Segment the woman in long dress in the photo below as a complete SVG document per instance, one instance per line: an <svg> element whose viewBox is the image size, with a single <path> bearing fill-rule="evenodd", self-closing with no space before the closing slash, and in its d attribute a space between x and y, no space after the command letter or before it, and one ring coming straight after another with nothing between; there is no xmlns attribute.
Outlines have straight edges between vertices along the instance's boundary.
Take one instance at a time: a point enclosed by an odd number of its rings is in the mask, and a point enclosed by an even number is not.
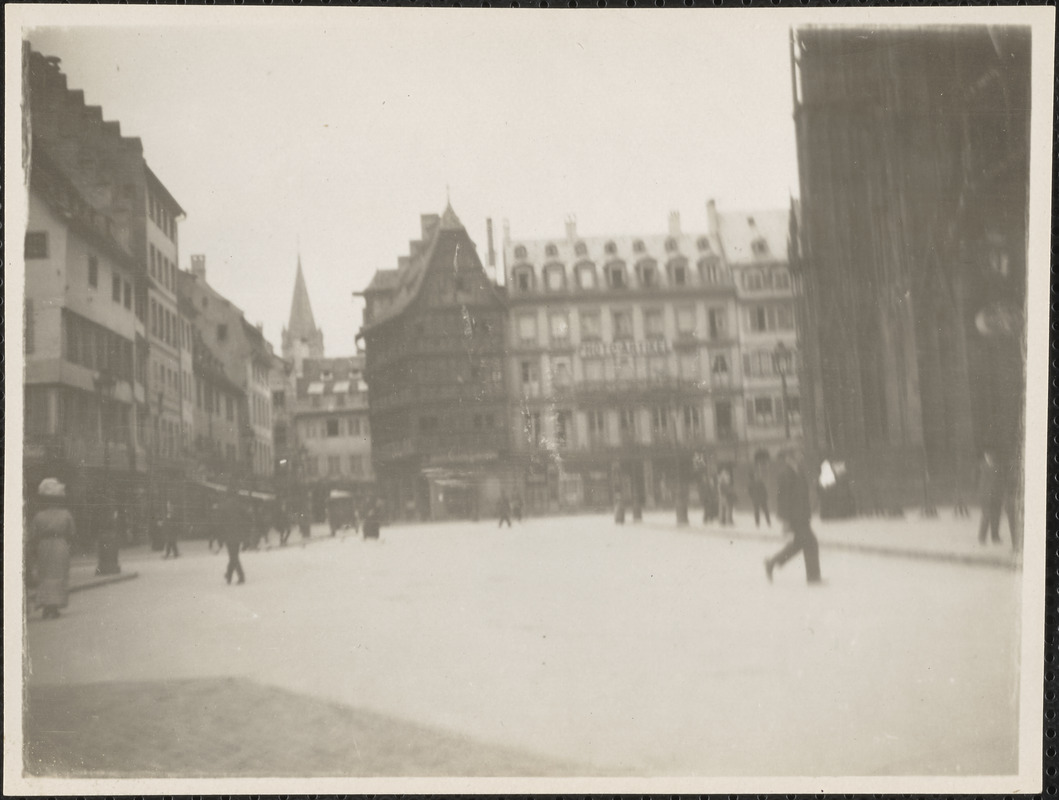
<svg viewBox="0 0 1059 800"><path fill-rule="evenodd" d="M30 523L30 540L35 550L38 576L37 605L43 609L43 617L47 619L58 618L60 609L67 607L70 560L70 544L75 534L74 518L65 507L65 487L60 481L48 477L40 485L38 492L44 507L35 514Z"/></svg>

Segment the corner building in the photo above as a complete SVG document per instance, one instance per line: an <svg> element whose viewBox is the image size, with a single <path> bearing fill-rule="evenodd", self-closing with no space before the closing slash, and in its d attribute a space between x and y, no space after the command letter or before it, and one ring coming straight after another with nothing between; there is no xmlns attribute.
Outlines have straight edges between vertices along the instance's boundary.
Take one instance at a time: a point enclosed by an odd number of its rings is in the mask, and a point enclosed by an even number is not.
<svg viewBox="0 0 1059 800"><path fill-rule="evenodd" d="M786 212L769 212L767 225L748 215L719 215L712 201L708 206L709 227L702 233L684 233L678 214L671 214L668 234L580 238L573 221L567 223L566 237L549 240L512 240L505 231L504 258L509 308L509 350L506 369L514 400L509 424L515 432L513 459L528 512L607 507L619 492L650 507L673 503L682 484L703 477L707 470L731 468L745 495L746 467L756 450L776 451L787 437L782 415L797 407L796 379L788 385L786 405L771 356L780 340L792 353L796 348L785 253ZM800 434L796 414L791 437Z"/></svg>
<svg viewBox="0 0 1059 800"><path fill-rule="evenodd" d="M365 305L363 327L358 337L364 340L372 438L372 458L379 493L391 518L420 519L472 518L493 513L502 492L511 488L511 476L507 466L509 438L505 421L508 415L503 370L505 313L503 293L482 263L464 226L449 205L442 215L421 216L421 239L411 242L409 256L399 258L397 270L379 270L363 294Z"/></svg>

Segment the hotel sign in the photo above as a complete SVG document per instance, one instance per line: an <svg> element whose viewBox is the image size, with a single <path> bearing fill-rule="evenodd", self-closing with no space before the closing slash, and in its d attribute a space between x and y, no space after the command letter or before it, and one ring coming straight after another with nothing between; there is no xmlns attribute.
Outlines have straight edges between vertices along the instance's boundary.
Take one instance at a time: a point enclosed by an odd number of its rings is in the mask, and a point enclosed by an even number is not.
<svg viewBox="0 0 1059 800"><path fill-rule="evenodd" d="M669 343L663 339L635 341L596 342L584 343L580 346L579 355L583 358L617 357L628 356L662 355L669 352Z"/></svg>

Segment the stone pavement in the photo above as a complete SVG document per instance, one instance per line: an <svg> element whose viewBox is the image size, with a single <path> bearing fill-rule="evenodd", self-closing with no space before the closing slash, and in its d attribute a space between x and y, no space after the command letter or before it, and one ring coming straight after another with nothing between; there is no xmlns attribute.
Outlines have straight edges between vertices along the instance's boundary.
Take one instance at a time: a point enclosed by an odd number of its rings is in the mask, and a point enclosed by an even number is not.
<svg viewBox="0 0 1059 800"><path fill-rule="evenodd" d="M76 595L60 620L30 619L27 631L30 767L54 775L135 768L145 775L202 775L206 757L188 743L191 728L221 753L212 770L269 775L274 758L298 775L402 774L479 775L508 769L537 774L664 776L970 774L1011 774L1017 765L1021 572L833 549L824 554L824 587L808 588L798 560L767 582L760 563L780 542L697 534L702 528L676 529L670 516L622 527L602 515L538 520L498 531L495 521L386 527L380 543L345 537L245 554L246 586L224 585L224 558L189 543L177 561L144 551L122 558L141 578ZM438 736L438 760L430 761L432 744L388 754L364 749L362 735L380 740ZM125 711L150 718L154 704L164 710L166 725L124 720ZM294 764L274 754L276 738L302 756ZM320 729L333 730L340 746L321 745Z"/></svg>
<svg viewBox="0 0 1059 800"><path fill-rule="evenodd" d="M1021 556L1012 552L1006 518L1001 524L1002 543L981 545L977 539L980 512L973 508L970 517L956 518L950 508L939 508L937 517L927 518L914 511L904 518L857 517L839 520L821 520L815 517L811 524L823 550L835 549L890 556L953 562L971 565L1005 568L1015 568L1021 565ZM774 516L770 527L762 517L759 527L755 525L751 512L737 509L733 517L735 525L722 527L714 521L704 524L701 519L701 509L690 509L689 514L690 525L680 528L676 526L674 510L645 512L643 524L652 528L680 530L723 538L781 543L783 538L781 523Z"/></svg>
<svg viewBox="0 0 1059 800"><path fill-rule="evenodd" d="M471 776L565 776L578 774L574 765L491 746L460 736L236 678L100 683L84 685L31 687L28 693L26 727L31 733L26 745L26 771L32 775L61 775L65 777L231 777L366 776L405 777L455 773Z"/></svg>

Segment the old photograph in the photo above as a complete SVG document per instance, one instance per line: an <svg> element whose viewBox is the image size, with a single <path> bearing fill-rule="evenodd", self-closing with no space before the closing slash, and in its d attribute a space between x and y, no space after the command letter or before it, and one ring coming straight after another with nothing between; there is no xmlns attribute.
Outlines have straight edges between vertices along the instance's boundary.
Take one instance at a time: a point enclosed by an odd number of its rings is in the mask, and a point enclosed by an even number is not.
<svg viewBox="0 0 1059 800"><path fill-rule="evenodd" d="M140 8L7 6L6 232L5 793L33 794L221 792L1032 792L1041 790L1048 304L1054 8L647 10Z"/></svg>

